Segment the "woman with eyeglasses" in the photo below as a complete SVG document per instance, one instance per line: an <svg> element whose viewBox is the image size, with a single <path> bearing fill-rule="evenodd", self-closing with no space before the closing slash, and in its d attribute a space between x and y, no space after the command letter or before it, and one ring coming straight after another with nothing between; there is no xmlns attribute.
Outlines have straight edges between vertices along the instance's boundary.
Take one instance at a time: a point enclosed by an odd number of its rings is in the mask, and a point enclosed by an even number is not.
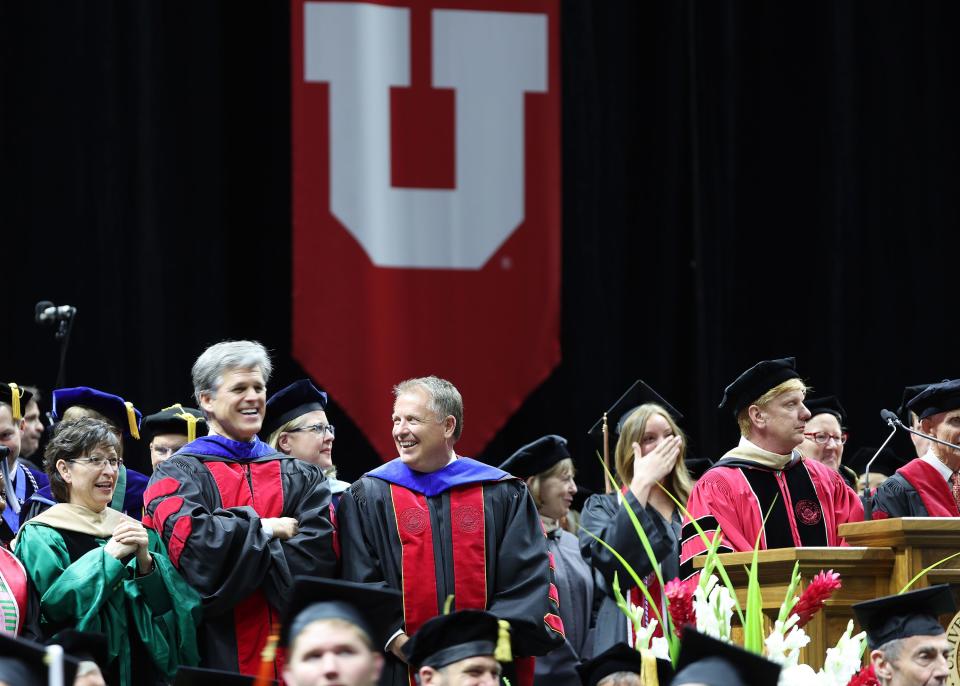
<svg viewBox="0 0 960 686"><path fill-rule="evenodd" d="M326 413L327 394L317 389L309 379L302 379L275 393L267 402L264 423L260 434L268 436L267 443L278 451L316 465L321 468L330 486L333 504L339 499L339 494L346 490L351 484L337 479L337 471L332 459L332 449L335 438L334 425L329 423Z"/></svg>
<svg viewBox="0 0 960 686"><path fill-rule="evenodd" d="M857 473L842 464L843 451L847 439L845 410L835 396L821 396L823 397L805 399L804 404L811 413L811 417L807 420L804 431L804 439L799 449L804 458L815 460L838 472L851 487L856 487Z"/></svg>
<svg viewBox="0 0 960 686"><path fill-rule="evenodd" d="M196 665L198 661L196 630L201 617L200 598L173 567L157 534L132 518L110 508L121 464L118 436L105 422L91 418L60 422L45 452L46 469L57 504L23 524L13 551L22 562L40 597L41 630L45 638L53 638L66 628L106 634L108 647L107 684L161 683L173 677L179 664Z"/></svg>

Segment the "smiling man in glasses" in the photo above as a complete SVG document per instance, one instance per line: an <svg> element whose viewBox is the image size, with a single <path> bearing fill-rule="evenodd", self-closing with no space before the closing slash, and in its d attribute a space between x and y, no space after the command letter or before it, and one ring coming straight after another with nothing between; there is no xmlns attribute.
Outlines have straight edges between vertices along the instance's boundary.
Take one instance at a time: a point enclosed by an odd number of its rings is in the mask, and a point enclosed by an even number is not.
<svg viewBox="0 0 960 686"><path fill-rule="evenodd" d="M903 466L877 489L874 499L873 519L892 517L933 517L960 516L960 451L932 441L926 453ZM908 402L907 408L919 417L923 433L953 444L960 444L960 380L948 380L928 387Z"/></svg>
<svg viewBox="0 0 960 686"><path fill-rule="evenodd" d="M846 419L846 412L836 396L831 395L805 399L804 403L812 416L806 423L803 442L798 448L805 459L813 459L838 472L853 489L857 481L857 473L842 463L844 447L847 440Z"/></svg>

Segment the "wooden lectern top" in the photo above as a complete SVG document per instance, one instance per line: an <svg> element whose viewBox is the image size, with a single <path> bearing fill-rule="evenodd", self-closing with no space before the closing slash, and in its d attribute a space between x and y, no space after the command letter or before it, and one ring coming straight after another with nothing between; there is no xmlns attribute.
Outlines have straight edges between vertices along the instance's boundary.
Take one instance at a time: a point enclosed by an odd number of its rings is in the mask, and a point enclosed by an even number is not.
<svg viewBox="0 0 960 686"><path fill-rule="evenodd" d="M948 517L907 517L840 524L838 533L851 545L859 545L899 547L909 546L918 547L948 547L956 549L960 534L960 518Z"/></svg>

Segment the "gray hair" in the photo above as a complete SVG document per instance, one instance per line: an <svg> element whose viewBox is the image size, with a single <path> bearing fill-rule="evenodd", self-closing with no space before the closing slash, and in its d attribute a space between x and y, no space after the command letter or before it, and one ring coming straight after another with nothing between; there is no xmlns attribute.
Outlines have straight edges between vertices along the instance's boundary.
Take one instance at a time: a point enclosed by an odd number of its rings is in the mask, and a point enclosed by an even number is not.
<svg viewBox="0 0 960 686"><path fill-rule="evenodd" d="M414 378L403 381L394 387L393 393L395 397L417 388L423 389L429 397L427 407L442 419L448 416L453 416L456 421L453 438L458 441L462 433L463 423L463 402L461 394L451 382L431 375L432 376Z"/></svg>
<svg viewBox="0 0 960 686"><path fill-rule="evenodd" d="M884 654L884 659L890 662L896 662L899 658L903 648L903 639L893 639L877 647L876 649Z"/></svg>
<svg viewBox="0 0 960 686"><path fill-rule="evenodd" d="M232 369L240 369L259 368L263 377L264 383L267 383L272 372L272 366L267 349L257 341L223 341L207 348L198 358L191 369L195 400L200 403L201 394L208 393L215 396L216 391L221 384L225 373Z"/></svg>

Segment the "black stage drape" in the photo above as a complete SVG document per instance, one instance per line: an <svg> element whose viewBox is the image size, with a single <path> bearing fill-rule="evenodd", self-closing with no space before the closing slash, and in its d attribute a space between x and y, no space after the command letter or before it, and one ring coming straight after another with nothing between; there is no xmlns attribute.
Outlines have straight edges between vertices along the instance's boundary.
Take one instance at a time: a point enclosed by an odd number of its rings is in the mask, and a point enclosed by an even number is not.
<svg viewBox="0 0 960 686"><path fill-rule="evenodd" d="M584 483L597 488L600 472L585 430L634 378L643 377L683 410L696 454L715 457L736 440L735 423L715 411L724 385L743 368L764 357L796 354L801 372L818 392L837 393L850 411L851 450L883 439L878 409L897 405L902 385L956 376L952 290L957 249L958 57L954 35L960 7L951 2L825 2L779 3L563 0L563 363L530 398L480 457L495 463L528 440L552 431L571 438ZM33 324L33 305L42 298L79 307L66 369L67 385L91 385L122 394L147 412L190 397L189 366L204 346L225 338L256 337L275 352L274 390L303 374L289 354L290 172L289 6L284 2L3 2L0 8L0 222L3 226L7 303L2 320L0 377L50 387L56 378L57 350L52 331ZM339 426L335 455L344 477L353 479L378 460L364 439L334 405L330 417ZM390 389L383 389L384 425L389 432Z"/></svg>

